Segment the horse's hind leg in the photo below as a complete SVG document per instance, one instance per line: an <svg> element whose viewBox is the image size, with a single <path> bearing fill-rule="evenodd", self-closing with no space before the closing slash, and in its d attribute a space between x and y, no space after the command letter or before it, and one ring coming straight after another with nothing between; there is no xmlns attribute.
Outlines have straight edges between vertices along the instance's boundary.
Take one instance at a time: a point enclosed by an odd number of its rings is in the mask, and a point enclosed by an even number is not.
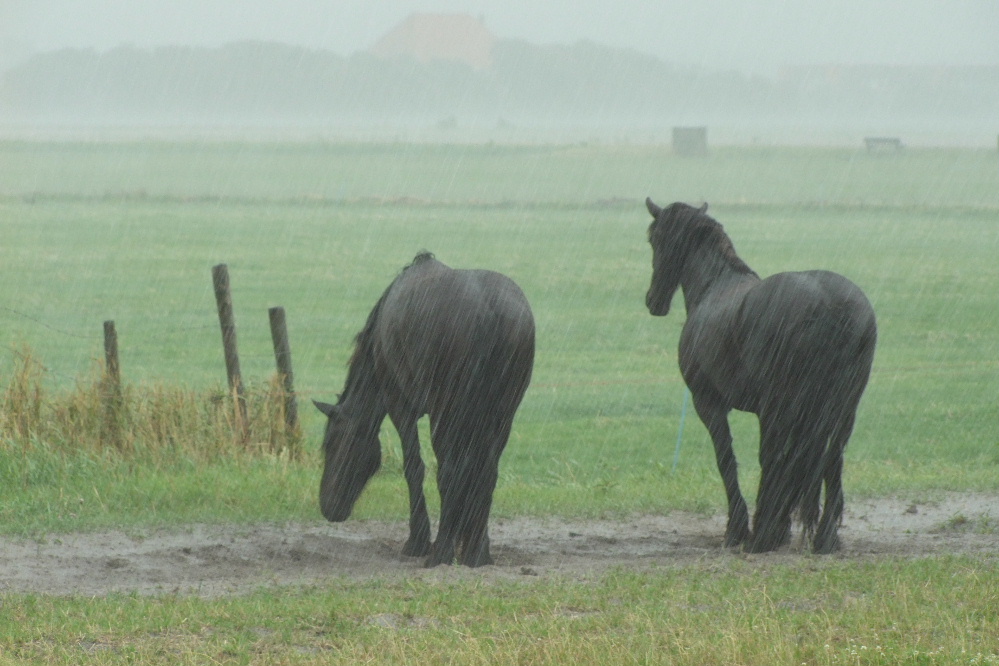
<svg viewBox="0 0 999 666"><path fill-rule="evenodd" d="M432 445L437 459L437 485L441 500L440 505L440 515L436 537L424 565L429 568L442 564L453 564L455 559L459 506L456 498L459 475L457 453L460 449L460 442L455 439L458 430L450 419L444 418L432 413L430 416Z"/></svg>
<svg viewBox="0 0 999 666"><path fill-rule="evenodd" d="M438 465L437 482L441 497L440 519L436 537L431 547L430 552L425 562L425 566L429 568L442 564L453 564L455 559L458 517L458 504L455 499L456 483L458 476L455 469L456 465L455 461L448 459L442 459L439 454Z"/></svg>
<svg viewBox="0 0 999 666"><path fill-rule="evenodd" d="M478 430L477 439L474 444L469 467L469 484L463 505L464 514L458 540L461 545L458 563L472 567L492 564L488 531L488 522L495 488L498 478L498 464L500 456L508 440L512 426L512 419L496 425L492 432L488 429Z"/></svg>
<svg viewBox="0 0 999 666"><path fill-rule="evenodd" d="M429 568L439 564L451 564L458 558L457 563L473 567L491 564L487 526L493 493L498 475L496 465L466 451L460 460L441 461L438 473L438 484L441 491L441 517L437 536L426 564Z"/></svg>
<svg viewBox="0 0 999 666"><path fill-rule="evenodd" d="M766 411L760 415L760 458L761 478L753 520L753 533L746 545L746 551L756 553L772 551L786 544L790 539L790 517L792 506L788 475L790 453L787 447L792 444L791 430L780 416Z"/></svg>
<svg viewBox="0 0 999 666"><path fill-rule="evenodd" d="M487 463L487 469L483 469L478 475L478 483L469 489L468 497L464 508L461 530L458 540L460 544L459 564L473 567L494 564L490 552L490 543L488 533L488 517L491 509L492 497L498 475L496 465Z"/></svg>
<svg viewBox="0 0 999 666"><path fill-rule="evenodd" d="M432 425L434 444L438 459L438 487L441 497L441 513L437 536L426 563L429 568L440 564L452 564L457 556L459 563L472 567L491 564L487 526L493 493L498 477L498 457L509 434L509 425L505 428L503 438L499 439L482 424L459 418L452 421Z"/></svg>

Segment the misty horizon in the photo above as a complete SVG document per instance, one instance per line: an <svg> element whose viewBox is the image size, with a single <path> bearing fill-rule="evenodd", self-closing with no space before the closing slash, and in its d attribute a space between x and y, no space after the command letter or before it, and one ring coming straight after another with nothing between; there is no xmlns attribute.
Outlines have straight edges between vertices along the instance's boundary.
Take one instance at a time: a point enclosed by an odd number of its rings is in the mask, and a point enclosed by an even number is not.
<svg viewBox="0 0 999 666"><path fill-rule="evenodd" d="M852 143L858 133L923 135L930 142L994 145L999 107L999 47L980 38L993 11L986 2L957 2L944 14L930 2L905 3L906 13L889 12L902 4L888 0L876 10L854 0L838 3L835 13L810 2L748 11L723 0L712 0L698 9L666 7L644 0L623 2L618 13L579 10L558 26L550 20L532 24L487 1L387 2L379 12L347 1L332 8L310 0L248 8L243 22L234 21L233 2L220 0L213 13L181 1L170 5L154 0L129 4L103 0L104 23L88 23L76 14L85 6L94 9L94 0L55 0L66 12L40 12L23 0L12 0L0 8L0 40L0 122L25 126L87 125L320 126L336 134L352 126L419 127L441 130L485 129L489 139L513 136L515 129L576 126L611 131L712 124L714 138L727 132L743 141L815 138L843 129ZM75 16L80 20L67 35L64 24ZM673 29L672 17L685 19Z"/></svg>
<svg viewBox="0 0 999 666"><path fill-rule="evenodd" d="M753 3L752 7L728 0L708 0L694 5L646 0L624 0L611 6L560 1L539 4L523 0L388 0L375 4L343 0L334 3L312 0L254 3L251 7L235 0L202 3L191 0L122 2L118 0L7 0L0 5L0 71L35 54L69 48L94 49L102 53L120 46L148 49L163 46L217 47L243 41L273 42L333 52L344 57L370 50L381 38L414 14L463 14L479 20L499 40L520 40L539 45L572 45L584 41L654 56L664 62L772 76L785 67L825 64L906 65L999 65L999 48L994 37L994 26L999 24L999 4L986 0L959 0L944 4L928 0L885 0L876 4L856 0Z"/></svg>

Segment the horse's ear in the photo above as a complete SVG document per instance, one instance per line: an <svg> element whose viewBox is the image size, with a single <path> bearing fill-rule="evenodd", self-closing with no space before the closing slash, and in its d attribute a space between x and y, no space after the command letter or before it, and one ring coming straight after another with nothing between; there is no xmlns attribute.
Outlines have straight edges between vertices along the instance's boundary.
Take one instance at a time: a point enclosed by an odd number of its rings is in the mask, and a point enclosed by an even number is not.
<svg viewBox="0 0 999 666"><path fill-rule="evenodd" d="M653 202L649 196L646 200L646 205L648 210L652 217L658 219L659 215L663 210Z"/></svg>
<svg viewBox="0 0 999 666"><path fill-rule="evenodd" d="M707 212L708 208L708 203L704 202L700 208L698 210L699 213L703 214Z"/></svg>
<svg viewBox="0 0 999 666"><path fill-rule="evenodd" d="M332 418L339 413L339 408L335 405L330 404L313 400L313 404L325 415L330 418Z"/></svg>

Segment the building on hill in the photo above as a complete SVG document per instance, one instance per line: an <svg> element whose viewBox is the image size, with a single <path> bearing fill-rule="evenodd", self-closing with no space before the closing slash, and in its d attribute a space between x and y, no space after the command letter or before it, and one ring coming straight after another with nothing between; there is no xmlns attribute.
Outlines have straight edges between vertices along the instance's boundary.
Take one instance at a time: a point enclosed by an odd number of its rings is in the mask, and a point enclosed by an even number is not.
<svg viewBox="0 0 999 666"><path fill-rule="evenodd" d="M417 14L410 16L380 39L370 50L375 56L386 57L410 56L421 62L444 60L463 62L476 69L484 69L492 65L492 49L497 39L485 26L481 20L465 14Z"/></svg>

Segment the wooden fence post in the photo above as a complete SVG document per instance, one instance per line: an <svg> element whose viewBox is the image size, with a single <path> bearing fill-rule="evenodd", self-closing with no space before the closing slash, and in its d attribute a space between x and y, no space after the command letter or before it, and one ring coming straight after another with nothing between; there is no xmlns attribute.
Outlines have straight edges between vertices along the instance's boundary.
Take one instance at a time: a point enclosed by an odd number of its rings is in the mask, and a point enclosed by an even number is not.
<svg viewBox="0 0 999 666"><path fill-rule="evenodd" d="M290 345L287 331L285 311L283 307L273 307L268 310L271 333L277 369L284 394L284 407L285 423L289 434L295 433L298 428L297 404L295 395Z"/></svg>
<svg viewBox="0 0 999 666"><path fill-rule="evenodd" d="M226 264L219 264L212 268L213 283L222 336L229 389L236 404L235 418L238 437L245 444L248 440L248 424L247 409L239 363L236 330L231 297L228 269Z"/></svg>
<svg viewBox="0 0 999 666"><path fill-rule="evenodd" d="M114 320L108 320L103 323L104 339L105 361L105 370L108 377L115 386L120 386L120 369L118 353L118 341Z"/></svg>
<svg viewBox="0 0 999 666"><path fill-rule="evenodd" d="M121 435L121 422L123 415L123 398L121 386L120 369L118 350L118 340L114 320L108 320L103 323L105 358L105 369L104 376L101 381L101 398L104 404L104 421L102 431L102 439L113 444L119 450L123 450L123 443Z"/></svg>

